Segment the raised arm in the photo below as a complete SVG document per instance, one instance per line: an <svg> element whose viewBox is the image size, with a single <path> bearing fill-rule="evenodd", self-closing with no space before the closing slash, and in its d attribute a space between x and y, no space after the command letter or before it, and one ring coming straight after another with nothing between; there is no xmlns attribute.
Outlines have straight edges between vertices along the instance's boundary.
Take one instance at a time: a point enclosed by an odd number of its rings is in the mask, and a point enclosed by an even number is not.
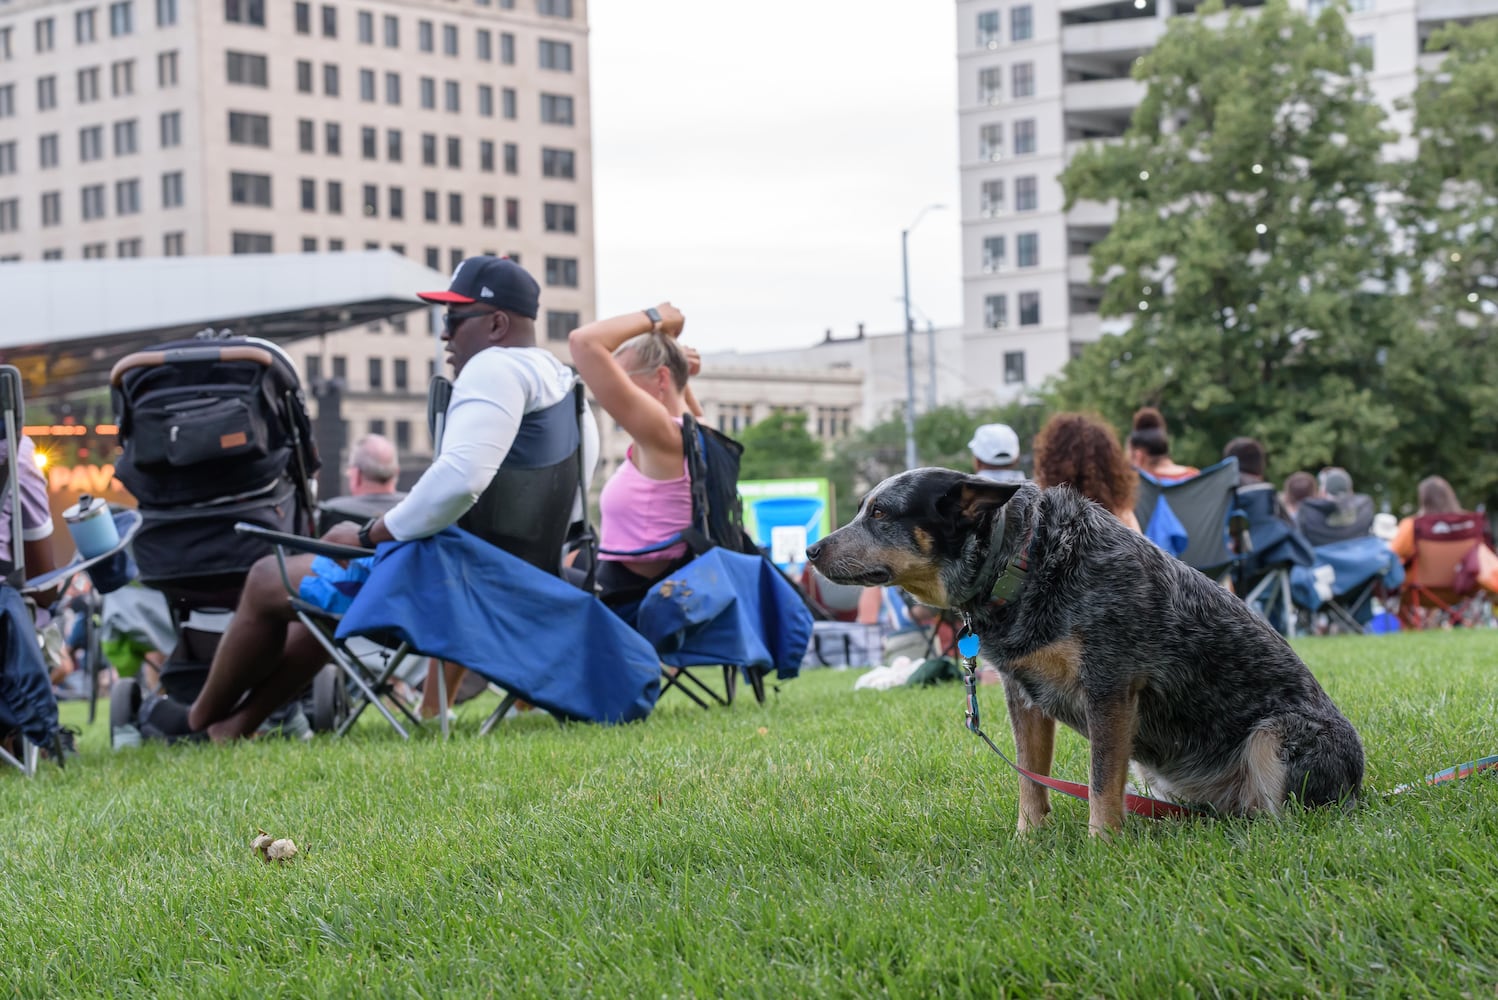
<svg viewBox="0 0 1498 1000"><path fill-rule="evenodd" d="M600 404L642 448L659 453L670 454L681 450L680 429L657 400L634 383L613 355L615 350L634 337L651 332L657 328L656 322L643 310L591 322L571 332L569 342L572 359L582 378ZM657 309L660 317L659 330L669 336L679 337L684 324L683 314L669 303L662 303Z"/></svg>

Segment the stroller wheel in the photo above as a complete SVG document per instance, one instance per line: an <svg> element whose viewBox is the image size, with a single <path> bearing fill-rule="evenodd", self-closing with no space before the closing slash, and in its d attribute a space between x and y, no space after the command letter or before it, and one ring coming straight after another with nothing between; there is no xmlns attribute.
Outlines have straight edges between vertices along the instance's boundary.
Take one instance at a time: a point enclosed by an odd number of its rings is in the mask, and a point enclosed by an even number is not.
<svg viewBox="0 0 1498 1000"><path fill-rule="evenodd" d="M142 689L137 678L120 678L114 685L110 694L110 717L109 722L111 747L118 748L127 745L138 745L141 739L137 726L139 710L142 702Z"/></svg>
<svg viewBox="0 0 1498 1000"><path fill-rule="evenodd" d="M350 707L346 683L340 669L332 665L326 665L313 679L313 699L312 724L314 732L334 732L349 714Z"/></svg>

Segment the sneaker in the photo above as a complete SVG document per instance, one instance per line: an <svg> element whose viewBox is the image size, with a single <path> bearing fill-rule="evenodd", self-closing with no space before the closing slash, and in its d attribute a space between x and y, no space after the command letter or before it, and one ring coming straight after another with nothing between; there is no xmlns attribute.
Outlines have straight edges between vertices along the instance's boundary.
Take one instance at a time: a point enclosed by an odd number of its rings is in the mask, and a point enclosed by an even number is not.
<svg viewBox="0 0 1498 1000"><path fill-rule="evenodd" d="M164 695L149 696L143 701L137 716L140 736L147 738L160 738L170 744L182 741L201 741L207 738L206 732L193 732L188 723L188 707Z"/></svg>
<svg viewBox="0 0 1498 1000"><path fill-rule="evenodd" d="M314 735L311 723L301 706L297 704L277 722L269 720L261 724L257 732L257 736L279 735L287 739L299 740L304 742L312 740Z"/></svg>
<svg viewBox="0 0 1498 1000"><path fill-rule="evenodd" d="M112 749L116 751L131 748L136 748L142 745L142 735L139 729L131 725L115 727L112 732L111 741Z"/></svg>

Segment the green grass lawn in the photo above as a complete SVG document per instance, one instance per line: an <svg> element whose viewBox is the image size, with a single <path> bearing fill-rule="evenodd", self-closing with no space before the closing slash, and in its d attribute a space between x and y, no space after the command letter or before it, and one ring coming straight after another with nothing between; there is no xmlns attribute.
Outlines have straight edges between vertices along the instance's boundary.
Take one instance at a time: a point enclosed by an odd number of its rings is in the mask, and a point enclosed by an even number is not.
<svg viewBox="0 0 1498 1000"><path fill-rule="evenodd" d="M763 709L750 699L706 713L672 695L646 723L608 730L519 717L478 738L484 705L470 706L450 744L425 736L405 745L372 716L350 740L109 751L102 721L85 732L81 756L63 772L47 765L35 781L0 775L0 991L18 996L348 996L353 995L846 996L1493 995L1498 981L1498 781L1480 779L1399 796L1371 795L1353 815L1325 812L1256 822L1136 820L1110 845L1087 838L1085 804L1058 797L1050 828L1020 839L1014 833L1018 778L963 728L961 687L854 693L854 672L816 671L784 686ZM1498 632L1304 640L1298 648L1366 741L1369 789L1380 790L1498 749ZM287 866L263 865L248 848L257 827L295 839L304 855ZM1064 731L1056 771L1085 781L1086 744ZM1011 744L998 688L984 688L985 725L1002 747Z"/></svg>

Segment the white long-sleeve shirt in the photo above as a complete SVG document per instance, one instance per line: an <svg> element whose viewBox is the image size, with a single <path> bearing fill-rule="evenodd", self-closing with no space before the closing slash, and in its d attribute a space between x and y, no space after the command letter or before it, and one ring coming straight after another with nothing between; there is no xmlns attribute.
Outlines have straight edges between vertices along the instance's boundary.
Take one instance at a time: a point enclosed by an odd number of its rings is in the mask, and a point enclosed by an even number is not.
<svg viewBox="0 0 1498 1000"><path fill-rule="evenodd" d="M457 522L487 489L512 446L524 415L552 406L566 398L574 384L575 374L543 348L490 348L483 350L468 361L456 378L446 414L440 453L402 501L384 515L384 524L396 540L424 539ZM588 411L583 422L583 463L585 479L590 482L599 452L597 425ZM579 502L574 504L574 517L580 517Z"/></svg>

